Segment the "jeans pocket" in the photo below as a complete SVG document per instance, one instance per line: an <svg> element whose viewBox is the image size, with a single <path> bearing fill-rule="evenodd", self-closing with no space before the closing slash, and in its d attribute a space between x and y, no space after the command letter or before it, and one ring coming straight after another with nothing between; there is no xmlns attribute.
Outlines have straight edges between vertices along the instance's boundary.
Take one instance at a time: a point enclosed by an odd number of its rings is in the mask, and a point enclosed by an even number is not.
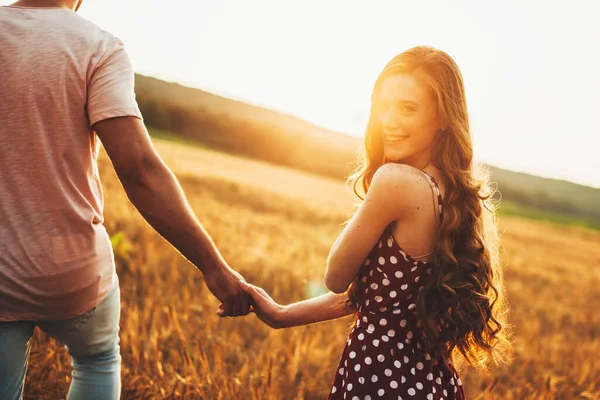
<svg viewBox="0 0 600 400"><path fill-rule="evenodd" d="M86 322L88 322L95 313L97 307L93 307L82 314L69 319L64 321L64 329L70 332L78 331Z"/></svg>

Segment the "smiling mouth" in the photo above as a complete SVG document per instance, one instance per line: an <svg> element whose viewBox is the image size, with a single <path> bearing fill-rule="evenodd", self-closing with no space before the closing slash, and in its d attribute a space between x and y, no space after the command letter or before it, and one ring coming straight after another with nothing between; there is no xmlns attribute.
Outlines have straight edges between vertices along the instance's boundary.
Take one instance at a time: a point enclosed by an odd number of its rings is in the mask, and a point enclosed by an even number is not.
<svg viewBox="0 0 600 400"><path fill-rule="evenodd" d="M406 140L409 136L410 135L393 135L385 134L384 136L384 140L388 142L397 142Z"/></svg>

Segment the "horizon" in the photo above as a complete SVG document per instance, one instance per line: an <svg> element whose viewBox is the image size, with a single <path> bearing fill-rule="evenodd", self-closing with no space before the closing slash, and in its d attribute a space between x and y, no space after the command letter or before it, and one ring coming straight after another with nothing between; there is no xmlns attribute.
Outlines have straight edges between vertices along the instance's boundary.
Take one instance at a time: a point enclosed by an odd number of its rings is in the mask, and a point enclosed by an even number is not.
<svg viewBox="0 0 600 400"><path fill-rule="evenodd" d="M136 73L143 76L161 80L169 84L178 84L187 88L198 90L230 100L235 101L240 101L254 107L258 107L307 122L320 129L326 130L334 133L341 134L360 140L365 136L353 135L349 133L332 129L302 118L294 114L256 104L231 97L224 96L224 95L208 91L201 88L196 88L172 81L167 81L158 77ZM600 187L596 187L586 184L560 178L535 174L525 171L521 171L503 167L497 165L481 162L493 168L499 168L506 171L527 175L538 178L547 179L564 182L572 184L600 190Z"/></svg>
<svg viewBox="0 0 600 400"><path fill-rule="evenodd" d="M290 115L326 129L361 137L368 117L372 84L387 61L396 54L415 45L428 44L445 51L457 62L464 78L476 161L517 172L600 188L600 160L598 156L600 124L593 119L598 107L600 52L588 51L600 44L600 27L593 18L600 13L600 4L590 0L566 5L557 0L490 4L463 0L452 4L436 1L413 4L399 4L389 1L366 4L360 2L331 0L326 3L314 1L292 2L230 0L218 2L181 0L170 7L156 0L131 0L125 3L114 0L84 0L78 14L123 40L131 57L136 72ZM0 6L14 2L0 0Z"/></svg>

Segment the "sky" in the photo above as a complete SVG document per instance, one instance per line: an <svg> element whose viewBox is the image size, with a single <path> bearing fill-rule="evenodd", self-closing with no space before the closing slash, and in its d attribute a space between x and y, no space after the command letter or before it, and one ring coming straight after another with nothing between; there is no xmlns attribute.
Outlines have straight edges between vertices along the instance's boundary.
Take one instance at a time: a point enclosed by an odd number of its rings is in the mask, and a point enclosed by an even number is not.
<svg viewBox="0 0 600 400"><path fill-rule="evenodd" d="M575 182L600 188L600 14L600 0L561 1L433 1L273 0L174 0L169 2L154 0L84 0L79 14L123 40L137 72L190 86L294 115L324 127L358 136L363 135L369 112L372 84L387 61L404 50L417 45L430 45L446 51L459 65L465 82L476 160L508 169ZM13 2L0 0L1 6Z"/></svg>

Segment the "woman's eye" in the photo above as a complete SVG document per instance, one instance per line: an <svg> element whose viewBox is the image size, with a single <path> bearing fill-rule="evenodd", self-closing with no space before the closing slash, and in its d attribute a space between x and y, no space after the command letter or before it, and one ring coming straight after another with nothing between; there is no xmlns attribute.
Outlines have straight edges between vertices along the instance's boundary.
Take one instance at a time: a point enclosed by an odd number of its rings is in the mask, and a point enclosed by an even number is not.
<svg viewBox="0 0 600 400"><path fill-rule="evenodd" d="M400 106L400 111L404 113L410 113L415 111L414 107L408 106Z"/></svg>
<svg viewBox="0 0 600 400"><path fill-rule="evenodd" d="M374 109L379 113L386 113L390 111L390 107L396 112L405 114L409 113L413 113L417 110L414 106L410 105L396 104L392 104L384 102L379 102L374 105Z"/></svg>

